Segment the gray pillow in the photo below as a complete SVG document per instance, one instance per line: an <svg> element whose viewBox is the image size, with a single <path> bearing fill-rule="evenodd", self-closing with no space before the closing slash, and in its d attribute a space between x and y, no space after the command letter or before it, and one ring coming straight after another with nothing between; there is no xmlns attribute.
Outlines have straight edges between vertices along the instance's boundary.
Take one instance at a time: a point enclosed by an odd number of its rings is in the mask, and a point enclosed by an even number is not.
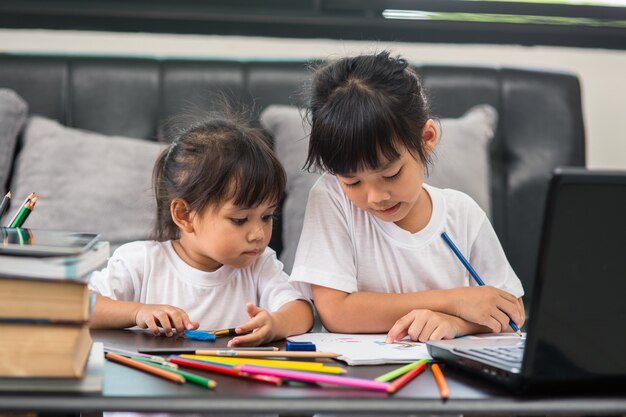
<svg viewBox="0 0 626 417"><path fill-rule="evenodd" d="M265 109L260 116L261 125L273 135L275 142L275 151L287 173L286 195L282 209L282 227L283 249L280 255L280 259L284 266L285 271L289 274L292 269L298 242L303 223L305 209L308 198L309 191L319 176L319 174L302 171L307 155L310 129L297 107L278 105L273 105Z"/></svg>
<svg viewBox="0 0 626 417"><path fill-rule="evenodd" d="M33 117L28 120L23 137L23 146L18 157L11 186L16 202L21 202L32 191L41 197L26 223L25 227L101 233L102 239L110 241L113 247L129 241L148 238L155 214L155 206L151 185L151 174L155 160L165 145L138 139L110 136L64 127L55 121L39 117ZM10 216L18 209L19 204L12 204Z"/></svg>
<svg viewBox="0 0 626 417"><path fill-rule="evenodd" d="M442 119L438 125L439 141L433 156L433 161L426 183L440 188L452 188L463 192L471 196L490 217L490 207L491 203L490 194L489 147L496 128L498 115L496 109L489 105L483 104L471 108L461 117L457 119Z"/></svg>
<svg viewBox="0 0 626 417"><path fill-rule="evenodd" d="M488 149L497 121L497 111L489 105L479 105L470 109L460 119L442 119L440 125L440 141L435 152L433 165L426 183L440 187L456 189L468 193L489 214L490 203ZM308 151L309 125L304 122L300 110L294 107L281 105L272 105L263 111L260 117L261 125L272 134L275 140L275 150L286 171L287 177L286 197L282 211L283 227L283 250L280 257L287 273L291 272L300 235L309 191L319 176L302 170Z"/></svg>
<svg viewBox="0 0 626 417"><path fill-rule="evenodd" d="M12 90L6 89L0 89L0 200L7 192L6 186L13 164L13 159L17 137L23 126L27 116L28 107L24 100Z"/></svg>

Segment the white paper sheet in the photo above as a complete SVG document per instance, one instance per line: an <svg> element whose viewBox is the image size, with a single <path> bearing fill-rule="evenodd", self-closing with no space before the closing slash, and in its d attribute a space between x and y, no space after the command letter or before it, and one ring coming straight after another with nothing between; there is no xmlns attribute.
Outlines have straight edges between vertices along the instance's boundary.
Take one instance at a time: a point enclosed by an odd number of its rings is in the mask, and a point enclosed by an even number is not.
<svg viewBox="0 0 626 417"><path fill-rule="evenodd" d="M431 359L425 343L415 342L407 339L390 344L385 344L386 334L351 334L329 333L309 333L301 335L289 337L289 341L310 342L315 343L317 351L334 352L342 355L337 359L344 361L349 365L370 365L392 363L408 363L423 359Z"/></svg>

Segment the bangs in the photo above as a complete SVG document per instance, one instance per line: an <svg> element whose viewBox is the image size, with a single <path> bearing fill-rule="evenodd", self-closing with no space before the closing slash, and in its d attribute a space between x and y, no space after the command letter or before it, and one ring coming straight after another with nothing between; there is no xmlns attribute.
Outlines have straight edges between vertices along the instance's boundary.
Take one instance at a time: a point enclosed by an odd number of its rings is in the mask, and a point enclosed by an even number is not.
<svg viewBox="0 0 626 417"><path fill-rule="evenodd" d="M260 139L256 141L242 141L238 143L235 151L236 159L231 160L227 171L228 183L223 197L224 201L232 199L234 204L239 207L246 208L256 207L263 203L279 203L285 190L286 182L286 175L284 169L265 142Z"/></svg>
<svg viewBox="0 0 626 417"><path fill-rule="evenodd" d="M242 158L241 162L232 175L226 196L226 199L232 199L234 204L238 207L245 208L251 208L256 207L264 203L279 203L284 192L286 179L281 165L277 161L270 158L263 158L263 155L245 155L249 158Z"/></svg>
<svg viewBox="0 0 626 417"><path fill-rule="evenodd" d="M400 156L397 146L403 144L402 132L397 132L397 127L403 125L397 114L392 114L386 99L374 94L370 94L361 87L350 84L342 94L337 94L324 107L319 109L312 121L312 131L309 151L310 159L308 163L336 175L350 174L362 169L377 170L386 162L397 160Z"/></svg>

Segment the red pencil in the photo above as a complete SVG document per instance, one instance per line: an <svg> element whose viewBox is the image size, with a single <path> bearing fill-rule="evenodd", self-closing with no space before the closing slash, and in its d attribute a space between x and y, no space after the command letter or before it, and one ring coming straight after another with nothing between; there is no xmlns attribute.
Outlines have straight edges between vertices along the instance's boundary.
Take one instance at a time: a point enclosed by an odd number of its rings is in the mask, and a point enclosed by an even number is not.
<svg viewBox="0 0 626 417"><path fill-rule="evenodd" d="M421 364L396 379L389 384L388 391L389 393L393 393L400 389L419 374L426 368L427 363L421 363Z"/></svg>
<svg viewBox="0 0 626 417"><path fill-rule="evenodd" d="M277 377L260 375L253 375L244 373L232 367L214 365L208 362L191 360L177 357L169 357L168 361L179 365L191 367L208 371L255 380L273 384L278 386L282 384L282 379Z"/></svg>

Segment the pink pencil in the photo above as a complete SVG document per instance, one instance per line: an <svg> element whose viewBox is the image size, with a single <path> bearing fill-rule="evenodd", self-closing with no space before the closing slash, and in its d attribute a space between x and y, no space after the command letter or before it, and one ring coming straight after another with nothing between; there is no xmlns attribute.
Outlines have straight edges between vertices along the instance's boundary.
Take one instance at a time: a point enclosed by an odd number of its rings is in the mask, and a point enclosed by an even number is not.
<svg viewBox="0 0 626 417"><path fill-rule="evenodd" d="M242 365L236 367L241 371L249 374L273 376L305 382L320 383L348 386L384 392L388 392L389 384L372 380L347 377L323 374L288 370L266 367L262 367L250 365Z"/></svg>

